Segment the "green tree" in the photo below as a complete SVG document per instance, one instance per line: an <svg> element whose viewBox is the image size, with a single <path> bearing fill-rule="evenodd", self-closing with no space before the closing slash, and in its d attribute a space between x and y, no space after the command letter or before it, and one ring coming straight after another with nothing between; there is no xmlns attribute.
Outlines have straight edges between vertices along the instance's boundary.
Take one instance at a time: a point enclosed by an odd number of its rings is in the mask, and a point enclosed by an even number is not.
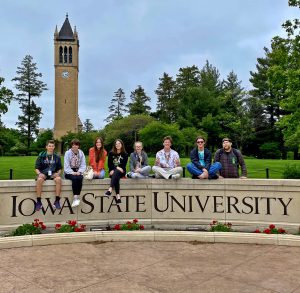
<svg viewBox="0 0 300 293"><path fill-rule="evenodd" d="M0 76L0 125L2 124L1 117L4 114L8 111L8 106L12 100L13 98L13 92L5 87L1 85L4 81L5 79L1 77Z"/></svg>
<svg viewBox="0 0 300 293"><path fill-rule="evenodd" d="M103 121L105 121L109 123L113 121L114 120L123 118L125 113L126 113L126 108L125 103L126 97L125 99L125 94L122 88L119 88L114 94L112 101L111 99L111 104L109 107L109 111L110 115Z"/></svg>
<svg viewBox="0 0 300 293"><path fill-rule="evenodd" d="M37 67L33 60L32 56L26 55L22 62L22 66L17 68L17 76L11 80L16 82L15 87L19 92L16 97L16 99L20 105L23 115L19 115L18 118L19 121L15 124L19 126L19 128L21 133L25 138L27 149L28 151L34 138L38 133L38 127L42 114L41 108L37 106L33 99L36 97L40 97L43 91L47 89L46 84L40 80L42 74L37 72Z"/></svg>
<svg viewBox="0 0 300 293"><path fill-rule="evenodd" d="M0 151L1 155L3 155L11 152L11 150L18 142L20 134L18 130L16 129L7 128L0 126Z"/></svg>
<svg viewBox="0 0 300 293"><path fill-rule="evenodd" d="M47 130L40 132L37 137L33 144L31 145L31 149L33 149L39 152L45 149L46 144L47 140L49 140L53 139L53 131L51 129L47 129Z"/></svg>
<svg viewBox="0 0 300 293"><path fill-rule="evenodd" d="M150 97L146 95L145 90L140 86L142 85L138 85L137 89L136 89L132 92L131 93L130 97L132 102L127 105L129 114L132 115L144 114L148 114L149 116L151 108L147 103L151 101Z"/></svg>
<svg viewBox="0 0 300 293"><path fill-rule="evenodd" d="M178 124L169 124L158 121L153 121L140 130L140 138L143 142L144 145L149 153L150 154L154 155L158 150L163 148L163 143L162 141L165 136L171 136L173 140L173 144L172 148L176 149L179 152L184 151L182 144L184 140L182 133L179 129Z"/></svg>
<svg viewBox="0 0 300 293"><path fill-rule="evenodd" d="M83 130L84 132L88 132L92 131L94 127L93 124L92 124L90 119L86 119L84 122L83 126Z"/></svg>
<svg viewBox="0 0 300 293"><path fill-rule="evenodd" d="M175 99L174 95L175 91L175 82L171 76L164 72L163 77L159 78L160 82L155 92L157 96L157 116L158 120L159 120L166 123L170 123L175 122L175 113L177 109L174 106L176 105L174 99Z"/></svg>
<svg viewBox="0 0 300 293"><path fill-rule="evenodd" d="M251 128L250 121L246 106L244 102L245 100L246 94L244 90L241 85L242 81L239 81L237 76L232 70L228 75L226 80L222 82L221 108L222 108L220 116L221 123L222 127L221 137L229 136L235 142L236 146L241 149L245 143L248 139L251 132Z"/></svg>
<svg viewBox="0 0 300 293"><path fill-rule="evenodd" d="M128 152L132 150L133 145L135 141L140 140L140 131L147 125L154 120L151 116L147 115L130 115L118 120L116 120L105 126L104 131L103 129L105 140L105 144L108 149L112 147L114 140L118 138L122 139L125 145Z"/></svg>

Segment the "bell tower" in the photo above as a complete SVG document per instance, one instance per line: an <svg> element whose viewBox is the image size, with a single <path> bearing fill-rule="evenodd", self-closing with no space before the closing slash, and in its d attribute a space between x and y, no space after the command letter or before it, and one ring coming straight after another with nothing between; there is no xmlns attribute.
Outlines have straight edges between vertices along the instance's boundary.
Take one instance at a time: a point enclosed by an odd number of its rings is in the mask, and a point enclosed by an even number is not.
<svg viewBox="0 0 300 293"><path fill-rule="evenodd" d="M54 56L55 78L55 116L54 135L54 139L58 140L69 131L77 133L80 129L80 125L81 123L78 114L78 83L79 61L79 41L76 26L73 33L67 14L64 22L59 32L56 25L54 36Z"/></svg>

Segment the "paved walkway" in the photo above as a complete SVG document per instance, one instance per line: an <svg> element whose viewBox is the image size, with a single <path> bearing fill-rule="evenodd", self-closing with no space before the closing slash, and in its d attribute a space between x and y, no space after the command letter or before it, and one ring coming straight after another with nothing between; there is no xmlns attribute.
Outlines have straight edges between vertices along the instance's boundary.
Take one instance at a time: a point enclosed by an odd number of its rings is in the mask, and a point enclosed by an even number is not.
<svg viewBox="0 0 300 293"><path fill-rule="evenodd" d="M286 292L300 293L300 248L295 247L260 245L165 242L108 242L106 243L91 243L69 244L9 249L0 249L0 293L21 292L36 293L53 292L57 293L66 292L91 293L95 292L120 293L141 293L148 292L185 293L220 292L241 293L250 292L257 293Z"/></svg>

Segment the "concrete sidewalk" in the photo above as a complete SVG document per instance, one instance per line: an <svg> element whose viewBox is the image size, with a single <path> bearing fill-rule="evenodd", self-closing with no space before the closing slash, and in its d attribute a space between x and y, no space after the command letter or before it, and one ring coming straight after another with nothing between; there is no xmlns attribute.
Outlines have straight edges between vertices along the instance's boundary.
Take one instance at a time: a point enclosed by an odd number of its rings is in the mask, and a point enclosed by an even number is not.
<svg viewBox="0 0 300 293"><path fill-rule="evenodd" d="M91 243L67 244L6 249L0 250L0 293L17 292L39 293L48 292L68 292L89 293L93 292L124 293L164 292L168 293L231 292L251 292L256 293L265 292L300 293L300 247L246 244L234 244L186 242L93 242Z"/></svg>

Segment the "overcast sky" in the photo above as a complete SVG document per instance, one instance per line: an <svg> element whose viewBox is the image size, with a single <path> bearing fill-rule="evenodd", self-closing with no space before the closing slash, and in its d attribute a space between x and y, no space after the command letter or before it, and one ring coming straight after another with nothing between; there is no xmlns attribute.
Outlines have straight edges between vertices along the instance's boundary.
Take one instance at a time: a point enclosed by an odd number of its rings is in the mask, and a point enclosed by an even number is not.
<svg viewBox="0 0 300 293"><path fill-rule="evenodd" d="M264 56L263 47L269 47L272 37L283 34L282 24L285 20L300 17L299 10L288 6L288 0L100 0L86 0L82 1L66 0L43 1L39 0L0 0L0 76L5 78L4 85L17 93L11 80L15 75L17 68L27 54L31 55L39 70L43 75L42 79L50 89L35 101L42 107L43 117L39 127L53 128L54 122L54 47L53 36L56 24L59 31L68 12L71 26L77 28L80 43L79 62L79 113L81 120L90 119L97 130L105 125L103 121L108 115L108 109L114 92L120 87L124 89L128 103L132 91L140 84L152 99L151 106L153 112L156 108L156 96L154 92L158 85L159 79L165 72L175 78L179 68L195 65L201 69L207 60L220 71L221 78L225 78L232 69L236 73L244 88L250 89L249 72L255 70L256 58ZM3 121L7 127L14 127L20 112L18 104L14 102L11 106L9 112L3 116Z"/></svg>

